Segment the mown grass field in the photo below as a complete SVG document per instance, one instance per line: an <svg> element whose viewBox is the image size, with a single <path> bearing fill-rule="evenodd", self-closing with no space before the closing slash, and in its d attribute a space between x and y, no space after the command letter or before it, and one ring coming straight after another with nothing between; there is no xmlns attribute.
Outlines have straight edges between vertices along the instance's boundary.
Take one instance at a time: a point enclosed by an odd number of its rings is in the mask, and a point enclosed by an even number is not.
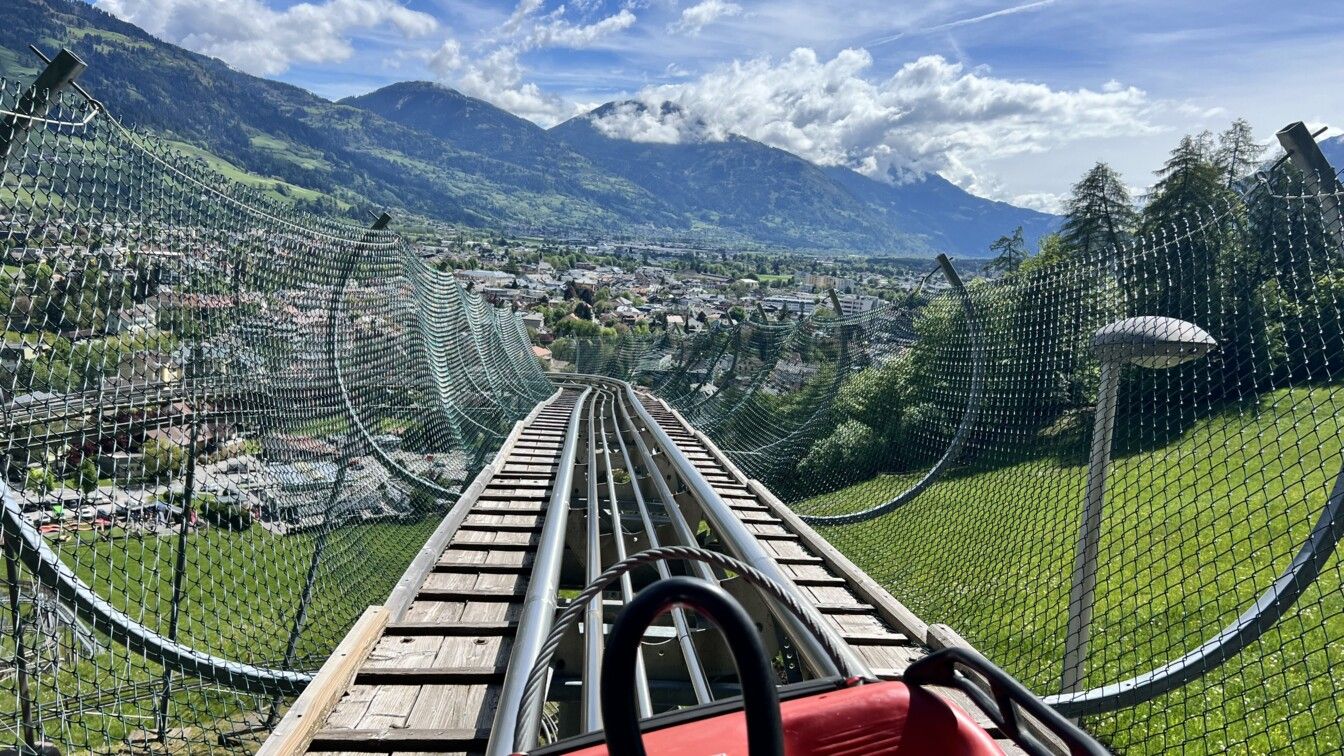
<svg viewBox="0 0 1344 756"><path fill-rule="evenodd" d="M1344 388L1278 390L1195 422L1174 442L1117 457L1109 480L1087 687L1119 682L1179 657L1231 622L1282 572L1312 528L1341 468ZM996 468L962 471L943 480L902 510L867 523L823 529L824 534L927 621L949 623L995 661L1044 695L1059 690L1069 583L1086 479L1085 466L1045 456ZM1341 597L1341 572L1336 557L1283 621L1258 642L1201 680L1136 708L1085 720L1085 725L1112 746L1127 753L1340 752L1342 719L1335 698L1344 685L1344 601ZM861 509L903 491L916 476L885 476L798 504L801 512L820 513Z"/></svg>
<svg viewBox="0 0 1344 756"><path fill-rule="evenodd" d="M189 534L178 638L186 645L230 659L265 666L278 666L283 660L317 538L316 534L276 536L255 525L242 533L214 527ZM104 649L93 658L65 659L55 674L44 674L34 680L35 710L50 739L73 743L97 752L116 751L132 734L154 729L164 668L100 636ZM438 520L428 519L414 523L349 525L330 534L324 547L316 587L294 667L315 670L366 606L386 596ZM103 539L87 533L56 544L64 560L102 596L143 624L164 634L168 632L177 535ZM213 743L218 730L228 730L268 705L269 699L242 694L175 674L169 726L188 729L178 737ZM17 722L17 695L0 696L0 717ZM0 653L13 655L13 638L7 632ZM32 644L33 631L24 636Z"/></svg>

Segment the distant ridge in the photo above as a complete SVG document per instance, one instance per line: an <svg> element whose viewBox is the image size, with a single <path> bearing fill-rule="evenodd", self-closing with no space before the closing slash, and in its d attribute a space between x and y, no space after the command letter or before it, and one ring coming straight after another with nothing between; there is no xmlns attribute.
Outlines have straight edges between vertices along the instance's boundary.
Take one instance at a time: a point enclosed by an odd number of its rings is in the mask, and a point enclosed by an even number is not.
<svg viewBox="0 0 1344 756"><path fill-rule="evenodd" d="M676 209L701 219L785 244L798 243L810 233L826 232L844 235L841 243L859 249L882 249L886 245L903 252L953 251L964 254L983 253L991 242L1020 225L1031 242L1057 227L1057 217L976 197L935 175L901 185L888 185L844 167L820 167L792 154L737 135L722 141L698 140L676 144L630 142L608 137L593 123L620 107L643 109L645 105L633 103L610 103L554 127L549 131L597 164L675 203ZM664 103L663 114L676 106Z"/></svg>
<svg viewBox="0 0 1344 756"><path fill-rule="evenodd" d="M1321 140L1319 144L1323 154L1337 172L1344 171L1344 135L1340 135Z"/></svg>
<svg viewBox="0 0 1344 756"><path fill-rule="evenodd" d="M894 187L841 168L819 167L795 155L739 136L677 144L651 144L610 138L593 127L590 114L546 130L483 101L429 82L406 82L334 103L297 87L240 73L222 62L179 48L78 0L7 0L0 32L0 77L28 81L37 70L27 44L70 48L90 64L81 79L125 122L152 130L201 154L221 159L279 197L330 212L356 212L373 208L400 208L453 223L555 235L689 237L726 244L755 244L807 250L897 255L984 254L989 242L1021 224L1032 239L1055 227L1052 216L975 197L936 176Z"/></svg>

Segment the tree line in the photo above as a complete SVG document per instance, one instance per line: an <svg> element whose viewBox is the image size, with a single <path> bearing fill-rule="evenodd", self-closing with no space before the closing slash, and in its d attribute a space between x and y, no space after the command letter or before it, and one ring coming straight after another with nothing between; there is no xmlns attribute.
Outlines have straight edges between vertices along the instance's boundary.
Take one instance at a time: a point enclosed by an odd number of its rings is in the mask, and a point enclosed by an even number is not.
<svg viewBox="0 0 1344 756"><path fill-rule="evenodd" d="M1264 172L1266 148L1254 140L1249 123L1240 119L1220 134L1185 135L1171 152L1148 193L1137 202L1118 172L1101 161L1073 185L1059 232L1043 238L1034 254L1027 249L1020 229L995 241L984 276L967 284L984 351L985 379L984 405L966 453L981 460L1064 449L1075 457L1085 446L1099 370L1089 351L1095 329L1121 317L1156 314L1194 322L1212 334L1221 346L1208 358L1169 371L1134 370L1123 383L1120 446L1179 432L1197 415L1271 387L1335 380L1344 362L1344 269L1337 245L1312 199L1301 199L1301 177L1289 162ZM973 368L966 313L956 296L942 296L926 301L914 324L918 341L896 359L861 366L837 391L829 424L779 485L830 489L885 473L922 469L941 454L963 414Z"/></svg>

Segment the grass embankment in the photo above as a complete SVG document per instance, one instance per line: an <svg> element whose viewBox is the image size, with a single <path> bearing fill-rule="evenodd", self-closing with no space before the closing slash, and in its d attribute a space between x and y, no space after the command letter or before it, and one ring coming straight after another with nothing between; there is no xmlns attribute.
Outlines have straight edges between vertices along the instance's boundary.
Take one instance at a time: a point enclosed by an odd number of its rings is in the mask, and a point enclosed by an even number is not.
<svg viewBox="0 0 1344 756"><path fill-rule="evenodd" d="M276 667L283 659L318 536L312 533L277 537L256 525L241 533L213 527L189 534L178 638L187 645L227 659ZM64 659L54 676L49 672L34 678L35 711L49 738L104 753L136 732L154 730L163 668L99 635L105 649L92 658ZM427 520L415 523L346 526L328 536L305 629L299 641L296 668L316 669L364 608L386 595L437 522ZM141 623L166 635L168 629L178 536L101 539L85 532L82 538L54 544L71 567L103 597ZM248 713L262 710L269 702L178 675L174 675L174 691L170 705L170 727L195 731L183 735L203 742L214 742L213 732L229 729ZM0 703L0 719L18 722L16 694ZM8 659L13 653L12 636L5 636L0 651ZM36 631L29 631L24 641L32 645Z"/></svg>
<svg viewBox="0 0 1344 756"><path fill-rule="evenodd" d="M1285 569L1312 528L1340 470L1344 388L1281 390L1199 421L1168 445L1119 455L1111 468L1100 555L1088 687L1119 682L1182 656L1235 619ZM826 536L927 621L947 623L1039 693L1057 691L1063 650L1070 575L1086 483L1086 466L1049 457L952 475L902 510L864 524L823 529ZM1117 749L1135 754L1179 749L1189 753L1297 751L1339 753L1342 719L1334 698L1344 686L1344 604L1338 560L1334 558L1285 619L1252 646L1204 678L1145 705L1084 721L1086 726ZM799 504L800 511L819 514L865 508L905 490L917 476L885 476Z"/></svg>

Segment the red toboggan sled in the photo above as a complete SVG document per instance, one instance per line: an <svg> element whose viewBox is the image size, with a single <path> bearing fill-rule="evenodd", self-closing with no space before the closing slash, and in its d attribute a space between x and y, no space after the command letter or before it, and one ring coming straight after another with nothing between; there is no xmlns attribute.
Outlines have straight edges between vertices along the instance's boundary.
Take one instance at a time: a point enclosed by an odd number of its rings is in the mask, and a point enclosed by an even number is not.
<svg viewBox="0 0 1344 756"><path fill-rule="evenodd" d="M718 586L687 578L670 578L650 585L629 604L612 629L602 666L602 711L605 729L528 751L530 755L604 756L828 756L846 754L885 756L927 754L978 756L1005 753L993 736L962 709L929 687L957 688L989 717L1001 734L1029 754L1106 754L1103 747L973 650L950 647L911 664L900 681L828 678L780 687L763 650L756 627L739 604ZM642 634L655 618L675 605L688 606L712 621L723 632L737 664L743 696L639 720L633 695L635 658ZM1049 748L1029 728L1051 741Z"/></svg>

